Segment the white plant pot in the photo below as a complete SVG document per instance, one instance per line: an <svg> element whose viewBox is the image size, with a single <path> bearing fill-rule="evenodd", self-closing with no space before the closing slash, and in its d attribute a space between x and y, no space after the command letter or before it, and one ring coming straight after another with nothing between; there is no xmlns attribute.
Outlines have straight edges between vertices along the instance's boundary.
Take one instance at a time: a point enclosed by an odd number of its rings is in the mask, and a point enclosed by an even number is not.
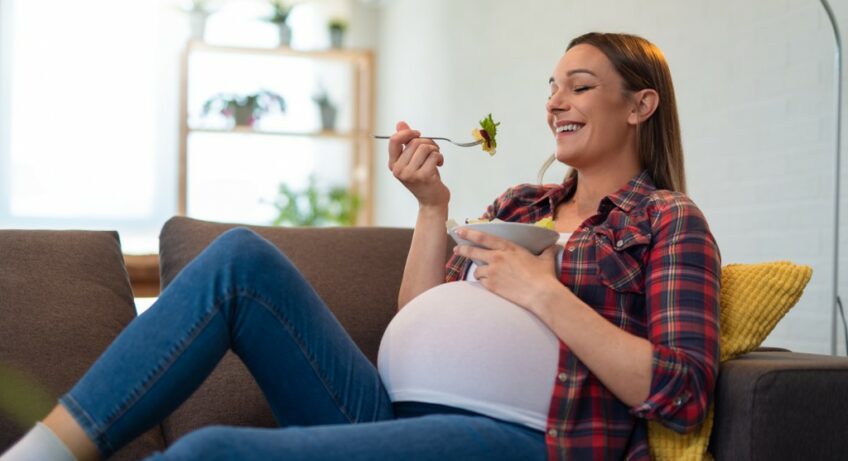
<svg viewBox="0 0 848 461"><path fill-rule="evenodd" d="M344 35L344 31L337 29L330 29L330 39L331 47L335 49L339 49L343 47Z"/></svg>
<svg viewBox="0 0 848 461"><path fill-rule="evenodd" d="M279 47L289 47L290 45L292 34L291 29L289 25L285 23L278 24L279 42Z"/></svg>
<svg viewBox="0 0 848 461"><path fill-rule="evenodd" d="M327 131L334 131L336 124L337 109L333 106L320 106L321 119L322 125L322 130Z"/></svg>
<svg viewBox="0 0 848 461"><path fill-rule="evenodd" d="M206 22L209 15L207 12L199 11L194 11L189 14L190 28L190 39L202 41L204 39Z"/></svg>

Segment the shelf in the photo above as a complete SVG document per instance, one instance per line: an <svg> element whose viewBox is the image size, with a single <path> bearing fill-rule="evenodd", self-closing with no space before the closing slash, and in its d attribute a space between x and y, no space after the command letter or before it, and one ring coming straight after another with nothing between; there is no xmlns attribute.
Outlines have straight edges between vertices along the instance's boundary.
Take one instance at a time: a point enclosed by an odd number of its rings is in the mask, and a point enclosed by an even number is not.
<svg viewBox="0 0 848 461"><path fill-rule="evenodd" d="M188 207L189 165L189 139L194 137L193 149L202 150L205 141L250 144L256 141L274 141L283 139L320 141L303 148L314 153L324 150L346 152L345 164L350 163L349 182L351 191L361 197L362 203L356 225L370 225L373 221L373 140L371 136L374 128L374 54L372 50L356 49L297 50L286 47L270 48L257 48L208 44L201 41L189 41L181 55L180 72L178 195L177 213L185 216ZM278 65L288 61L297 67L303 62L313 64L317 76L330 70L343 74L338 82L340 86L346 85L340 105L349 110L350 120L339 124L344 131L318 130L319 125L269 125L265 131L243 126L227 128L190 127L189 93L192 87L206 85L205 92L214 91L215 72L192 75L190 61L198 54L221 61L227 61L231 57L248 56L260 58L247 60L255 65L264 61L268 65L274 65L281 85L285 83L286 74ZM350 148L340 150L333 144L345 144ZM316 131L291 131L300 129ZM239 137L233 134L250 136Z"/></svg>
<svg viewBox="0 0 848 461"><path fill-rule="evenodd" d="M371 59L372 55L371 50L338 49L314 50L297 50L286 47L268 48L246 47L219 45L210 44L200 41L191 41L188 46L188 52L209 52L239 54L240 55L248 54L290 57L310 59L324 59L332 61L349 61L353 62L365 59Z"/></svg>
<svg viewBox="0 0 848 461"><path fill-rule="evenodd" d="M330 131L308 132L291 132L269 131L256 130L249 127L237 127L230 129L193 128L189 128L188 133L205 133L228 134L240 134L270 136L293 137L302 137L347 140L354 140L358 137L366 136L365 134L345 133Z"/></svg>

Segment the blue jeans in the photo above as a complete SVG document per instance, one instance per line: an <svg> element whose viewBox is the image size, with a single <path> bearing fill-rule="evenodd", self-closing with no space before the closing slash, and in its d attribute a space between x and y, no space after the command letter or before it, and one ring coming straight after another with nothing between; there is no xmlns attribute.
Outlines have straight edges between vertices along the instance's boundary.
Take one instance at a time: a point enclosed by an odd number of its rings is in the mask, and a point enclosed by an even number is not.
<svg viewBox="0 0 848 461"><path fill-rule="evenodd" d="M104 459L170 414L205 380L228 349L234 351L247 366L264 394L280 427L272 429L215 426L193 431L150 459L161 460L328 460L332 459L359 460L542 460L546 458L545 436L541 431L448 407L391 403L373 364L365 357L294 265L274 246L248 229L236 228L220 236L175 278L150 309L131 322L69 393L59 399L96 444Z"/></svg>

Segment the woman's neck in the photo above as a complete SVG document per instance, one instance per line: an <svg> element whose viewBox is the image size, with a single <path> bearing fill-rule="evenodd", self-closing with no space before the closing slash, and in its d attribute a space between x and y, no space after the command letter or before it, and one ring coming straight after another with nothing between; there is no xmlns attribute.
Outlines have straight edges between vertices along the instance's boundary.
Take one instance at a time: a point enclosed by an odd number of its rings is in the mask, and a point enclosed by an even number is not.
<svg viewBox="0 0 848 461"><path fill-rule="evenodd" d="M590 170L578 170L578 177L575 192L570 201L575 204L579 215L584 216L590 216L596 212L600 202L603 198L614 193L623 187L635 176L639 173L640 169L638 165L631 165L627 167L618 166L619 167Z"/></svg>

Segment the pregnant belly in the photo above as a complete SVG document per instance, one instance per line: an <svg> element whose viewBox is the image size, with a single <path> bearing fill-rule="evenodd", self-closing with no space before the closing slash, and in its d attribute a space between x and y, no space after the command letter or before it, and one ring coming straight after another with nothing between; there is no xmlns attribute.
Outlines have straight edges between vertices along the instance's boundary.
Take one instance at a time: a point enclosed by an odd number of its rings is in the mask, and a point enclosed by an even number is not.
<svg viewBox="0 0 848 461"><path fill-rule="evenodd" d="M449 405L528 425L544 430L558 363L559 342L555 335L532 313L490 292L475 282L455 282L440 285L421 294L404 307L390 323L382 339L379 352L378 366L381 377L393 401L422 401Z"/></svg>

